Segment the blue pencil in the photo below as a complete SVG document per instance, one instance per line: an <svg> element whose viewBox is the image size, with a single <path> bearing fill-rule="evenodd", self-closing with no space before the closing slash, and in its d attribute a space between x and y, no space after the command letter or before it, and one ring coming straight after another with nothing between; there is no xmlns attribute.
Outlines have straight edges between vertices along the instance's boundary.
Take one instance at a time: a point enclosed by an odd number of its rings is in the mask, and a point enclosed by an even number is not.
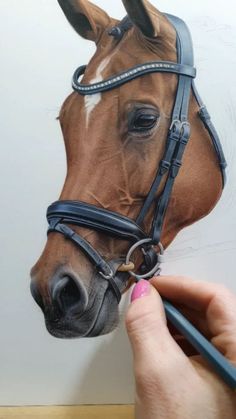
<svg viewBox="0 0 236 419"><path fill-rule="evenodd" d="M229 387L235 390L236 388L236 368L202 335L181 313L167 300L163 299L163 302L167 319L174 325L177 329L192 345L209 363L218 374Z"/></svg>

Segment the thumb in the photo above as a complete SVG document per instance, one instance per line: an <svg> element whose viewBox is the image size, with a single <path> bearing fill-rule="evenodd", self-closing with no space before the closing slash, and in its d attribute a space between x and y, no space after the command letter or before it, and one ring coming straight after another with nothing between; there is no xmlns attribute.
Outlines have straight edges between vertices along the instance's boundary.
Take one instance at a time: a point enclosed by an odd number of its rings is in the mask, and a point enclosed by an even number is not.
<svg viewBox="0 0 236 419"><path fill-rule="evenodd" d="M141 280L134 287L131 297L131 304L128 309L126 316L126 326L133 352L134 360L134 372L137 379L152 383L160 384L170 391L170 387L177 384L175 380L181 380L181 375L186 383L186 375L189 378L195 375L195 370L188 359L174 340L170 334L167 325L163 304L160 296L154 287L147 281Z"/></svg>

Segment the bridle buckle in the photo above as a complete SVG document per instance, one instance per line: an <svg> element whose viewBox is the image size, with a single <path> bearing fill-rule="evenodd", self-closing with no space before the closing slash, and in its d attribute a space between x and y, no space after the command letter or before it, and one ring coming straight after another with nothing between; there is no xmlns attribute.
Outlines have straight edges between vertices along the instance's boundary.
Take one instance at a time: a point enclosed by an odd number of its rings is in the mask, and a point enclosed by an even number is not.
<svg viewBox="0 0 236 419"><path fill-rule="evenodd" d="M109 280L113 278L114 277L114 273L112 269L111 268L110 266L109 269L110 271L106 274L100 270L100 271L97 272L104 278L104 279Z"/></svg>

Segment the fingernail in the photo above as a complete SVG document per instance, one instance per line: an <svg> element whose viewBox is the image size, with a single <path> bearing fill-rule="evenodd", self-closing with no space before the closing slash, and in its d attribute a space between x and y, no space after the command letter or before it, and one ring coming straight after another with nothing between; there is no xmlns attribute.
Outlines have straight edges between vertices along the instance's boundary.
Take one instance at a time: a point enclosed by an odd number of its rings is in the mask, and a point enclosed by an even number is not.
<svg viewBox="0 0 236 419"><path fill-rule="evenodd" d="M140 280L135 286L132 292L131 297L131 302L132 302L137 299L141 298L148 295L150 291L150 285L149 281L145 280Z"/></svg>

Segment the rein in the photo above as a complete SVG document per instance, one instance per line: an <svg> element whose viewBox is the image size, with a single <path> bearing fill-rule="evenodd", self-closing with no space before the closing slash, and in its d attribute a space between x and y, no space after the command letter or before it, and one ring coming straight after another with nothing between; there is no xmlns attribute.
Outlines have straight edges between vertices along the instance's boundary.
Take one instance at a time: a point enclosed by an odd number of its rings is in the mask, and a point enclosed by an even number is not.
<svg viewBox="0 0 236 419"><path fill-rule="evenodd" d="M198 114L211 138L218 158L222 174L223 186L225 182L225 174L226 162L218 135L211 121L210 116L197 91L193 80L197 74L193 64L193 50L191 36L185 23L180 19L166 13L167 18L176 30L177 40L176 44L177 52L177 62L163 61L158 61L143 63L101 82L89 85L84 84L79 81L87 66L81 66L75 71L72 82L73 89L81 95L90 95L108 91L119 87L137 78L152 73L166 72L178 75L178 85L172 113L172 118L166 142L166 147L151 187L136 221L117 213L100 208L90 204L78 201L58 201L49 206L47 213L47 217L49 225L48 233L57 232L63 235L81 249L92 263L100 275L108 281L119 303L130 275L137 281L143 278L150 279L153 275L160 274L160 266L163 259L164 249L160 241L163 224L173 186L182 164L182 159L191 134L191 129L188 116L190 96L192 91L199 106ZM66 224L85 227L99 231L118 238L130 241L132 245L125 259L114 264L105 260L89 243ZM131 257L134 251L140 247L143 254L143 264L139 273L134 272ZM109 35L119 38L132 26L129 20L125 17L123 27L121 24L111 30ZM151 228L149 232L145 232L142 228L145 217L155 200L155 210ZM156 198L163 176L167 176L163 192ZM129 272L118 272L121 264L121 271Z"/></svg>

